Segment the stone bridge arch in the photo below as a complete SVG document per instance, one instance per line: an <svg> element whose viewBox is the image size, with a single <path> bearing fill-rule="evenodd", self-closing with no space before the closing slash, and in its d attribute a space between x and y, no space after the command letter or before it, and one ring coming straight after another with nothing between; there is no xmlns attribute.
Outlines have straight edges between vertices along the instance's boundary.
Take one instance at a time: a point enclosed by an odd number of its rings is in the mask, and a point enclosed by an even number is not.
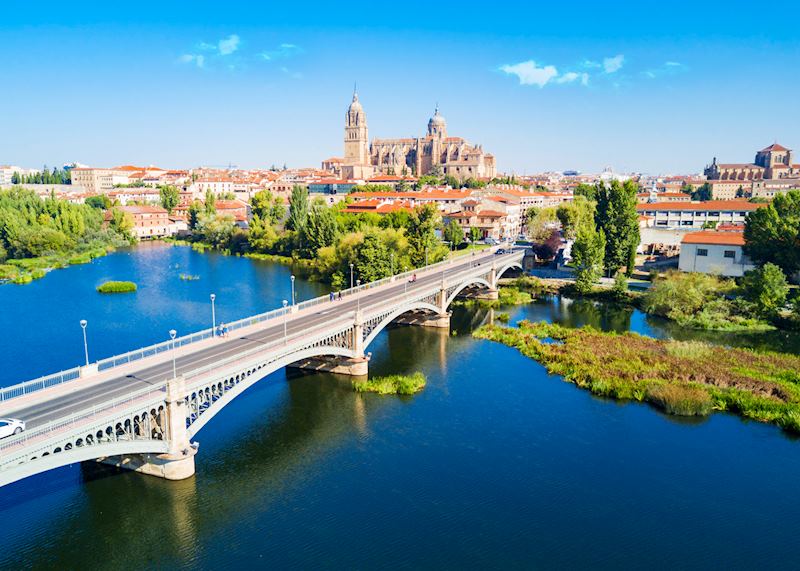
<svg viewBox="0 0 800 571"><path fill-rule="evenodd" d="M429 311L437 314L441 312L440 308L430 303L424 302L411 302L405 304L394 310L386 314L377 316L370 319L365 323L364 328L366 336L363 344L364 348L368 347L386 326L404 314L416 311Z"/></svg>

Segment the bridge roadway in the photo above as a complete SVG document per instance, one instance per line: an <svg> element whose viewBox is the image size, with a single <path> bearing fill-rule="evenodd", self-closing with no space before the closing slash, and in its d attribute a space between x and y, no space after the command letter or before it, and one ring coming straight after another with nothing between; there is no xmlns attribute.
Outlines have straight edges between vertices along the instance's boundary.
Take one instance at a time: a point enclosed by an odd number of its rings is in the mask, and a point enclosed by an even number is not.
<svg viewBox="0 0 800 571"><path fill-rule="evenodd" d="M126 373L80 388L81 380L71 381L72 391L64 393L62 386L46 389L19 400L15 407L15 398L0 406L0 416L18 418L25 421L29 430L127 395L172 378L172 352L168 351L157 356L147 358L137 363L143 367L131 371L129 366L124 367ZM364 314L371 308L392 299L402 297L406 288L411 296L416 289L421 290L441 282L443 278L462 272L472 264L485 264L494 261L500 266L507 256L489 254L462 257L443 269L419 270L415 284L403 279L330 302L323 303L287 316L286 323L287 335L291 338L324 324L335 317L341 317L356 310L359 305ZM283 338L284 334L284 318L278 317L266 322L266 326L241 336L216 339L202 348L194 348L190 345L176 350L175 364L178 375L188 373L197 368Z"/></svg>

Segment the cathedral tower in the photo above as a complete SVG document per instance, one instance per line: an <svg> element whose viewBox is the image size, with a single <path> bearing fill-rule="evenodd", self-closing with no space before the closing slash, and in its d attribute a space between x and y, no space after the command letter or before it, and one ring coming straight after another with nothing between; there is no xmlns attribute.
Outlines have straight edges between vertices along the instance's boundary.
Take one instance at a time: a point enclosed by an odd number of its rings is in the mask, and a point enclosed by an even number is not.
<svg viewBox="0 0 800 571"><path fill-rule="evenodd" d="M346 113L345 123L344 158L345 163L364 165L369 164L368 130L367 125L366 116L362 106L359 101L357 93L354 89L352 101Z"/></svg>

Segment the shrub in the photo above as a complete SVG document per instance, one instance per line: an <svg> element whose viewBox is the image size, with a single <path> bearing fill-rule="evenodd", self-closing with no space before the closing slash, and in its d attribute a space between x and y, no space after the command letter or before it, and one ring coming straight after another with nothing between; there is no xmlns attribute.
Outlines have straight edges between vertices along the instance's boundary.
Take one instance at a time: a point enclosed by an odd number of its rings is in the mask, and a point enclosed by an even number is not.
<svg viewBox="0 0 800 571"><path fill-rule="evenodd" d="M669 414L684 416L706 416L711 412L713 404L712 398L706 390L688 385L669 384L648 387L645 398L649 401Z"/></svg>
<svg viewBox="0 0 800 571"><path fill-rule="evenodd" d="M507 313L501 313L496 315L496 319L501 322L503 323L507 323L510 319L510 315Z"/></svg>
<svg viewBox="0 0 800 571"><path fill-rule="evenodd" d="M358 380L353 382L353 387L356 392L374 392L383 395L393 394L404 395L410 395L422 390L426 384L426 377L420 372L416 372L411 375L394 375L382 377L378 377L366 380Z"/></svg>
<svg viewBox="0 0 800 571"><path fill-rule="evenodd" d="M137 291L137 286L134 282L126 281L108 281L97 287L97 291L100 293L125 293Z"/></svg>

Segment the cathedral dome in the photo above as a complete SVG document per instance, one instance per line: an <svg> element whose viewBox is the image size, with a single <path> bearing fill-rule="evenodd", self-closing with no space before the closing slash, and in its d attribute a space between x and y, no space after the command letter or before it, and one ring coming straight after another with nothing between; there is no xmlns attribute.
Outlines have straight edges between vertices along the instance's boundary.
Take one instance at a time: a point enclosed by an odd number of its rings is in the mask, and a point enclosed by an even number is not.
<svg viewBox="0 0 800 571"><path fill-rule="evenodd" d="M445 125L446 122L443 116L439 113L438 106L437 107L433 117L429 120L429 125Z"/></svg>
<svg viewBox="0 0 800 571"><path fill-rule="evenodd" d="M352 101L348 109L349 112L363 112L363 108L358 98L358 94L354 92Z"/></svg>

